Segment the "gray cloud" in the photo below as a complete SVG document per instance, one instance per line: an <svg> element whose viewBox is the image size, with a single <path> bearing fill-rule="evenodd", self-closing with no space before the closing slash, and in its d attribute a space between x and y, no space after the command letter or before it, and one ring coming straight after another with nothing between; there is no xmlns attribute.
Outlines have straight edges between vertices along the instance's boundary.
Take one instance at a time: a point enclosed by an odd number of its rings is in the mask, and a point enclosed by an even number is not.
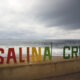
<svg viewBox="0 0 80 80"><path fill-rule="evenodd" d="M45 24L46 27L55 27L55 26L66 29L80 29L80 0L41 0L38 5L37 4L35 10L34 8L35 12L34 10L34 15L36 15L38 20L42 23Z"/></svg>
<svg viewBox="0 0 80 80"><path fill-rule="evenodd" d="M38 39L42 38L41 37L40 35L35 33L34 31L24 30L19 30L21 31L16 30L12 30L12 31L7 30L5 31L0 31L1 36L0 34L0 39L21 39L34 40L37 38Z"/></svg>
<svg viewBox="0 0 80 80"><path fill-rule="evenodd" d="M49 38L54 39L54 38L56 39L61 38L59 39L64 38L74 38L75 35L77 39L78 37L79 39L80 27L80 11L79 9L80 5L79 7L80 1L78 0L0 0L0 39L25 39L30 40L31 38L31 40L35 39L33 40L40 39L47 39Z"/></svg>

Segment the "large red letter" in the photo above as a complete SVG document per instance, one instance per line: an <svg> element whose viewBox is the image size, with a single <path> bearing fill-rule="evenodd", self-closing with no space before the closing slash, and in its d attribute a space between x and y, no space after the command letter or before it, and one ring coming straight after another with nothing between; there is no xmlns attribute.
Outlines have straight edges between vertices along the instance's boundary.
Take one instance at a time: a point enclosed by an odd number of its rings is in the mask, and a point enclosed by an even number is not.
<svg viewBox="0 0 80 80"><path fill-rule="evenodd" d="M0 57L0 64L3 64L4 60L4 59L1 55ZM1 53L3 54L4 53L4 49L2 48L0 48Z"/></svg>
<svg viewBox="0 0 80 80"><path fill-rule="evenodd" d="M22 48L19 48L19 60L20 62L24 62L24 60L22 60Z"/></svg>
<svg viewBox="0 0 80 80"><path fill-rule="evenodd" d="M29 47L27 47L27 61L29 64Z"/></svg>
<svg viewBox="0 0 80 80"><path fill-rule="evenodd" d="M16 58L14 48L9 48L8 51L7 62L8 63L9 63L11 58L14 60L14 63L18 62L16 60ZM12 52L12 57L11 55Z"/></svg>

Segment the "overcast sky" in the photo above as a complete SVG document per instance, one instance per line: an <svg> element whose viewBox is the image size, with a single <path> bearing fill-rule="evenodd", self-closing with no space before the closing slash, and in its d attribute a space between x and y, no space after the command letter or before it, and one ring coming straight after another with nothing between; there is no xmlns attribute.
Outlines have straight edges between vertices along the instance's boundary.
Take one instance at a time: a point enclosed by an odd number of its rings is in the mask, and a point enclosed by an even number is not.
<svg viewBox="0 0 80 80"><path fill-rule="evenodd" d="M0 39L24 39L28 40L51 39L80 39L80 0L0 0Z"/></svg>

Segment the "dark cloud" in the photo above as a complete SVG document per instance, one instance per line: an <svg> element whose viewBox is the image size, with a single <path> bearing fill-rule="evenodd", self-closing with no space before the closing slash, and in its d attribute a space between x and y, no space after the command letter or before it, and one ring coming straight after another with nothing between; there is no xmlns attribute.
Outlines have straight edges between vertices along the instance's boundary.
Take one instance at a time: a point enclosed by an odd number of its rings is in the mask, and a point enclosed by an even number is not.
<svg viewBox="0 0 80 80"><path fill-rule="evenodd" d="M80 0L43 0L39 2L36 6L34 13L35 16L37 16L37 18L40 22L45 24L46 27L55 27L55 26L66 29L80 29Z"/></svg>
<svg viewBox="0 0 80 80"><path fill-rule="evenodd" d="M75 35L77 39L78 37L79 39L80 33L80 11L79 7L80 9L79 3L80 5L80 0L1 0L0 3L0 39L25 39L29 40L36 39L46 39L44 38L49 39L47 38L51 39L56 38L54 39L59 38L74 38ZM78 30L75 30L76 29Z"/></svg>

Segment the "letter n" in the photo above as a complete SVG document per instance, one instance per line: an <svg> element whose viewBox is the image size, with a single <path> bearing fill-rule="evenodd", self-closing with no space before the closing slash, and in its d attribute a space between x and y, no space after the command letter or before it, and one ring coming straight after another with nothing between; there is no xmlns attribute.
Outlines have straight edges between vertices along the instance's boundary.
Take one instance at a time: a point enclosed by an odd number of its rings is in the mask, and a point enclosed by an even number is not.
<svg viewBox="0 0 80 80"><path fill-rule="evenodd" d="M35 58L35 54L36 56L36 60L40 62L41 60L41 47L38 47L39 54L39 56L35 47L32 47L32 62L34 62Z"/></svg>

